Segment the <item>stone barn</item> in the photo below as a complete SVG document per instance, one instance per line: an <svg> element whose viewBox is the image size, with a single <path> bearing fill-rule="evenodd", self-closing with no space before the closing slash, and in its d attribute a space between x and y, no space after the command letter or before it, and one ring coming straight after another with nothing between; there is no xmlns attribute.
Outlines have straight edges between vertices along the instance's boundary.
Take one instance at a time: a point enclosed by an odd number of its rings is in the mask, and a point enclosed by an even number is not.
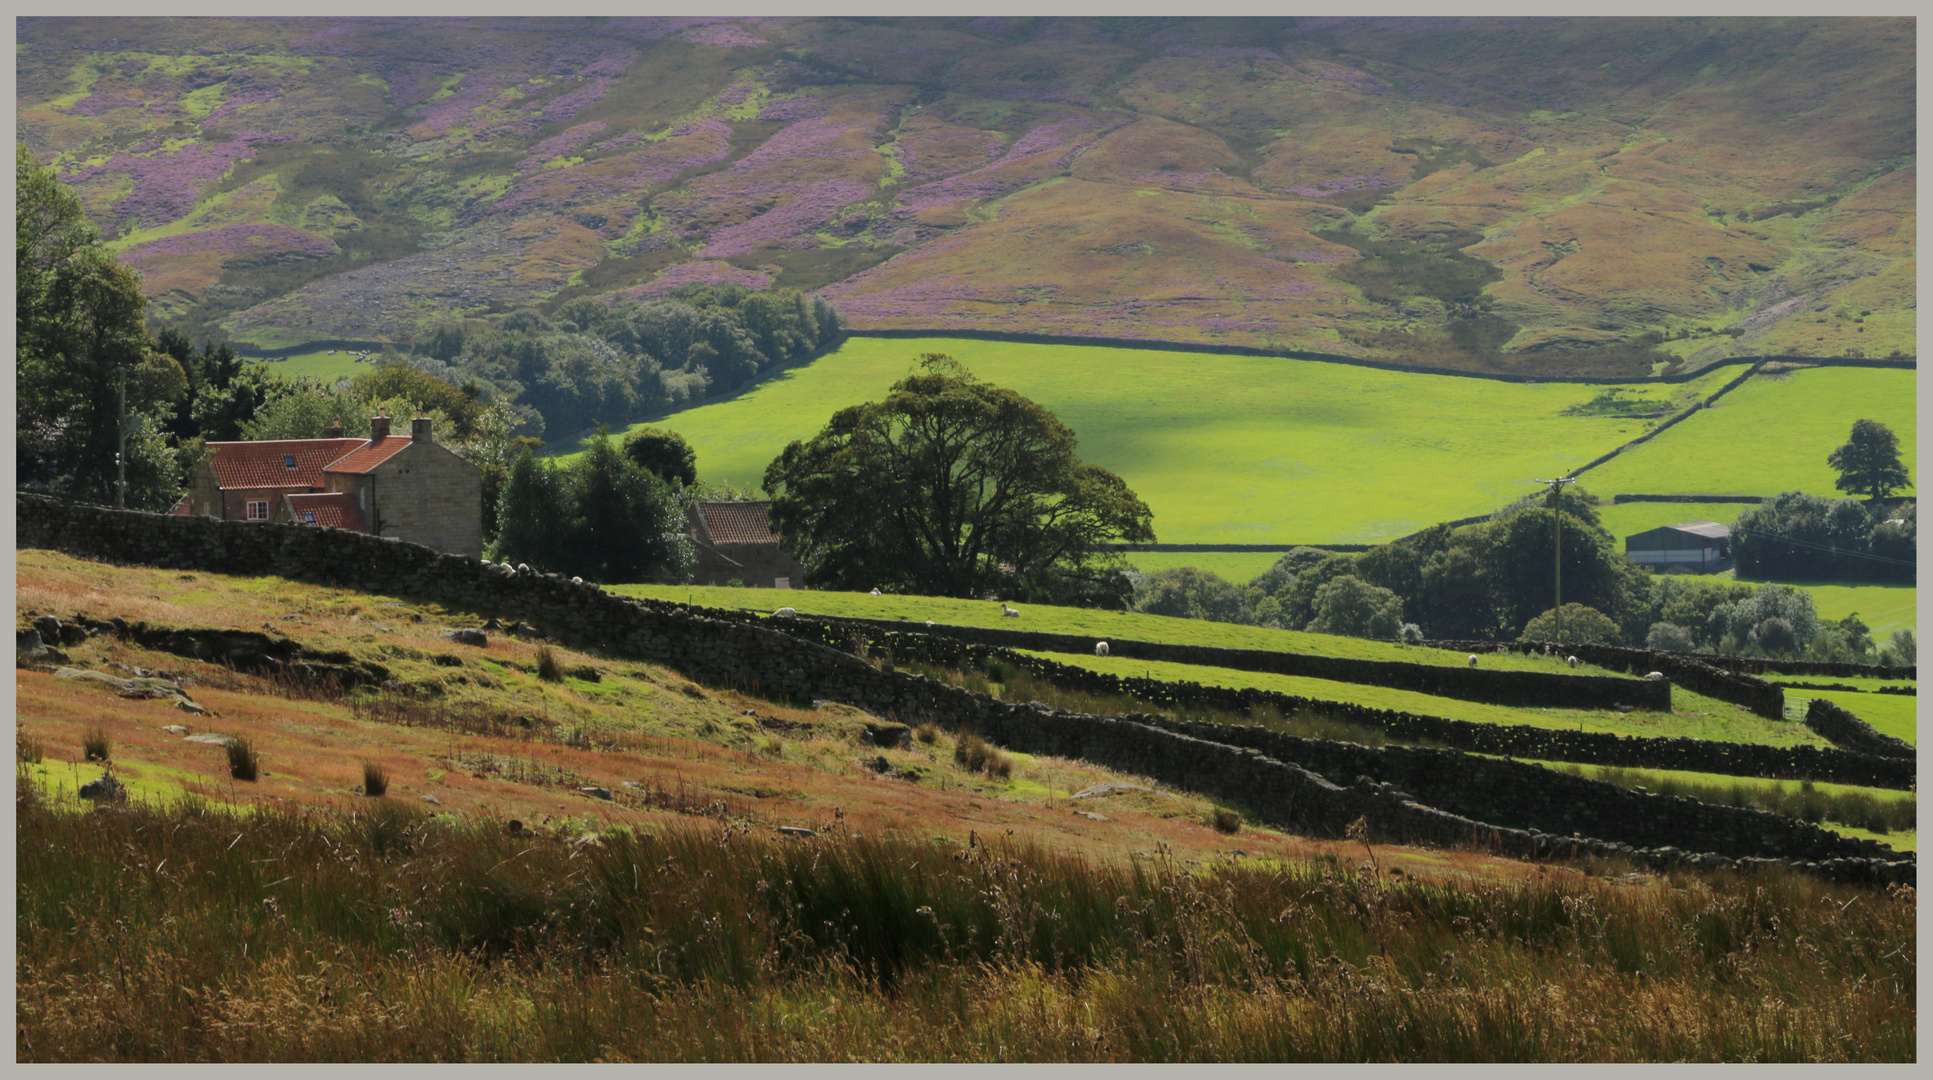
<svg viewBox="0 0 1933 1080"><path fill-rule="evenodd" d="M1729 526L1709 521L1695 521L1651 529L1626 538L1626 556L1633 561L1661 572L1673 568L1700 573L1712 573L1731 569L1733 565Z"/></svg>
<svg viewBox="0 0 1933 1080"><path fill-rule="evenodd" d="M369 439L340 438L340 427L332 427L322 439L213 442L175 513L244 521L271 521L337 528L421 544L440 551L482 557L482 474L473 464L433 441L430 418L414 418L409 436L391 436L389 416L372 417Z"/></svg>
<svg viewBox="0 0 1933 1080"><path fill-rule="evenodd" d="M725 585L735 580L746 587L795 588L804 585L804 566L781 547L777 536L773 533L768 515L769 501L745 502L695 502L689 508L686 533L696 548L697 560L692 572L692 584Z"/></svg>

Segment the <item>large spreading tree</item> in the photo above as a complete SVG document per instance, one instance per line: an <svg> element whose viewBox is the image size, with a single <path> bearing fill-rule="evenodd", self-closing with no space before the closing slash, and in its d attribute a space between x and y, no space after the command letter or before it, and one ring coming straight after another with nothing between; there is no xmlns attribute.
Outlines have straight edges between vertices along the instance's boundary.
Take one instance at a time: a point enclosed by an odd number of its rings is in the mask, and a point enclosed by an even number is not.
<svg viewBox="0 0 1933 1080"><path fill-rule="evenodd" d="M817 587L890 590L959 597L997 595L1060 602L1124 604L1131 593L1120 558L1106 549L1110 542L1152 542L1151 511L1116 474L1077 459L1075 434L1046 409L1015 392L984 383L945 354L929 353L883 400L842 409L814 439L792 442L766 470L763 486L773 495L770 520L788 548L806 563L810 579Z"/></svg>
<svg viewBox="0 0 1933 1080"><path fill-rule="evenodd" d="M1885 424L1861 418L1854 423L1848 442L1829 454L1828 464L1841 474L1835 485L1841 492L1864 495L1874 502L1884 499L1895 490L1910 486L1910 477L1901 459L1897 437Z"/></svg>

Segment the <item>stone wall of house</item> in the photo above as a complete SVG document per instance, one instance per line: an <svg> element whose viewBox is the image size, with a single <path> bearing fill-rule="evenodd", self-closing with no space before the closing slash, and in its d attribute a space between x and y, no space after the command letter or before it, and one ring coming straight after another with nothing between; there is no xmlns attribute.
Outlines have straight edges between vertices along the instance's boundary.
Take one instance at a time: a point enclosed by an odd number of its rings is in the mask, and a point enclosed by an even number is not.
<svg viewBox="0 0 1933 1080"><path fill-rule="evenodd" d="M786 579L790 588L803 587L805 576L804 566L775 543L737 544L697 545L698 558L692 572L692 583L702 585L724 585L735 580L747 587L772 588L779 577Z"/></svg>
<svg viewBox="0 0 1933 1080"><path fill-rule="evenodd" d="M478 559L483 552L481 475L476 467L451 451L431 441L417 441L371 470L373 499L381 524L381 536ZM365 510L365 525L373 524Z"/></svg>
<svg viewBox="0 0 1933 1080"><path fill-rule="evenodd" d="M935 721L979 731L994 742L1022 752L1082 759L1244 806L1263 822L1310 835L1339 836L1360 819L1372 839L1390 842L1477 846L1520 857L1557 858L1580 854L1621 856L1652 867L1731 865L1777 859L1834 879L1879 883L1915 881L1914 861L1878 844L1814 829L1816 837L1770 815L1737 822L1696 813L1644 815L1646 832L1578 838L1492 824L1487 818L1509 819L1540 798L1575 797L1577 779L1540 769L1565 787L1545 790L1529 771L1510 787L1508 803L1485 804L1479 793L1466 800L1481 816L1424 805L1399 785L1372 776L1344 787L1300 763L1279 759L1257 746L1234 745L1242 730L1212 727L1216 742L1136 718L1087 716L1007 703L902 672L883 670L853 655L747 623L703 618L675 605L649 605L550 575L524 574L467 557L338 530L273 524L260 525L112 510L17 493L16 543L22 548L52 548L85 558L246 575L272 575L412 598L534 624L562 643L662 663L695 679L800 701L833 699L897 721ZM1415 783L1391 758L1367 760L1371 767ZM1463 770L1475 760L1461 755L1442 759L1441 769ZM1621 829L1618 813L1603 813L1595 827Z"/></svg>

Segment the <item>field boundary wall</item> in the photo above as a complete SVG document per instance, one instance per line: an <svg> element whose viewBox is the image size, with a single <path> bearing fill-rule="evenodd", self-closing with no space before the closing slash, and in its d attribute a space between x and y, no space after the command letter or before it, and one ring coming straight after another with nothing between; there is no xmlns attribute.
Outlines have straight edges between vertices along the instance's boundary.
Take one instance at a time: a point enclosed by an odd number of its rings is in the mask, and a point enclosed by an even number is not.
<svg viewBox="0 0 1933 1080"><path fill-rule="evenodd" d="M1474 653L1499 652L1537 653L1555 651L1599 666L1634 674L1656 672L1694 692L1743 706L1764 718L1776 720L1783 718L1784 694L1778 686L1752 675L1723 670L1707 662L1705 657L1608 645L1571 643L1462 641L1424 641L1423 645Z"/></svg>
<svg viewBox="0 0 1933 1080"><path fill-rule="evenodd" d="M692 678L798 701L828 699L901 721L931 719L974 730L1016 751L1081 759L1245 806L1269 824L1319 836L1340 836L1359 818L1379 841L1480 847L1526 858L1561 858L1576 854L1621 856L1650 867L1716 866L1779 861L1837 880L1885 883L1915 880L1914 862L1874 842L1821 833L1841 856L1811 860L1688 852L1703 834L1687 829L1683 843L1644 848L1609 839L1556 837L1502 827L1428 806L1378 786L1338 786L1313 771L1248 748L1213 742L1117 717L1094 717L1010 704L903 672L883 670L839 650L747 623L705 618L678 607L663 609L552 575L524 574L476 559L339 530L120 511L16 493L16 545L109 561L306 581L380 594L425 598L458 608L531 622L561 642L664 664ZM1789 842L1782 823L1750 850L1778 851Z"/></svg>
<svg viewBox="0 0 1933 1080"><path fill-rule="evenodd" d="M1657 495L1653 494L1616 494L1610 497L1610 505L1634 503L1725 503L1758 504L1768 501L1765 496L1741 495L1688 494Z"/></svg>
<svg viewBox="0 0 1933 1080"><path fill-rule="evenodd" d="M1669 712L1671 704L1669 683L1607 676L1514 671L1393 661L1370 660L1275 651L1184 645L1111 638L1107 642L1112 657L1217 667L1251 672L1307 677L1404 690L1498 705L1602 709L1624 706ZM885 632L911 632L1012 649L1081 654L1093 653L1099 639L1089 636L940 624L915 630L915 623L814 614L813 619Z"/></svg>
<svg viewBox="0 0 1933 1080"><path fill-rule="evenodd" d="M1810 701L1804 721L1807 727L1837 745L1852 751L1911 761L1916 760L1916 748L1902 740L1880 733L1864 720L1830 700L1816 697Z"/></svg>

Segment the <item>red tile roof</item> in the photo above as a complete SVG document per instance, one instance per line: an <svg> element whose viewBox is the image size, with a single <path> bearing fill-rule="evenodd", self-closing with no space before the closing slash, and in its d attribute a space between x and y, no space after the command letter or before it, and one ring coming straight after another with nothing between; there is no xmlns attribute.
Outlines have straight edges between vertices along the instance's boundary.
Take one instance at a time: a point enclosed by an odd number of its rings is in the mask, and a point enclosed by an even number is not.
<svg viewBox="0 0 1933 1080"><path fill-rule="evenodd" d="M408 436L390 436L378 442L371 441L362 443L361 447L329 465L324 471L334 473L366 474L400 451L412 444L414 440Z"/></svg>
<svg viewBox="0 0 1933 1080"><path fill-rule="evenodd" d="M213 453L213 466L218 484L222 489L322 487L324 468L365 443L362 439L310 439L226 442L214 442L206 444Z"/></svg>
<svg viewBox="0 0 1933 1080"><path fill-rule="evenodd" d="M694 505L703 519L703 527L711 544L727 544L777 543L778 538L771 530L768 514L769 502L699 502Z"/></svg>
<svg viewBox="0 0 1933 1080"><path fill-rule="evenodd" d="M285 497L295 515L295 523L313 525L319 527L330 526L364 533L362 518L353 496L347 493L313 493L309 494L292 494Z"/></svg>

